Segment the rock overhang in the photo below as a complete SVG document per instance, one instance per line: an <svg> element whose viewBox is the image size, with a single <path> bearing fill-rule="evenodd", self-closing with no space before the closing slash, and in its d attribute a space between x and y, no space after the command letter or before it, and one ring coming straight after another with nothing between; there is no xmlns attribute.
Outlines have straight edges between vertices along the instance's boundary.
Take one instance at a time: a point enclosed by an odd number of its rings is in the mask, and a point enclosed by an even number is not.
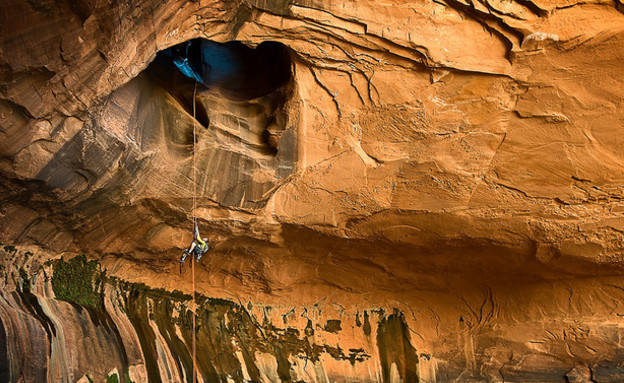
<svg viewBox="0 0 624 383"><path fill-rule="evenodd" d="M19 81L6 84L3 108L9 113L2 168L6 178L50 188L48 195L64 200L51 219L27 209L38 222L11 230L6 236L43 242L51 235L63 239L56 248L78 250L93 246L103 253L176 253L183 245L184 221L188 218L189 132L189 96L173 99L145 79L158 52L198 39L210 39L214 48L226 44L259 48L281 43L292 61L290 84L276 97L254 102L219 98L210 92L199 98L214 109L198 108L201 125L217 124L219 129L204 129L199 166L214 170L201 180L206 204L199 208L200 217L222 240L251 237L272 246L288 247L282 233L299 227L326 235L328 240L356 239L401 251L409 262L454 251L458 254L488 247L514 266L508 273L530 270L534 278L557 274L619 273L619 221L617 145L606 121L587 109L598 104L595 91L611 89L609 84L596 84L580 65L573 68L580 85L560 74L560 61L583 62L598 44L610 44L619 34L604 39L594 21L582 24L589 43L578 42L553 21L575 18L576 12L522 3L492 17L458 3L418 5L418 11L428 18L405 18L404 14L383 4L371 5L383 17L421 29L405 37L370 14L358 14L356 8L312 7L297 3L278 5L215 3L209 6L186 2L176 14L152 8L155 32L148 33L142 23L121 22L118 27L92 10L73 20L72 8L61 7L54 17L71 20L74 26L61 32L63 62L46 64L47 72L25 66L20 53L4 59L17 72ZM488 50L459 43L450 37L458 30L474 31L464 37L491 46ZM94 45L87 43L97 30L111 30L112 37ZM488 256L474 257L475 269L496 270ZM604 57L606 76L613 72L610 62L620 54L617 48ZM147 8L118 9L119 15L141 15ZM29 84L42 88L35 99L23 88ZM19 37L5 38L4 49L14 49ZM614 124L618 117L607 100L604 107ZM117 239L111 234L123 228L130 231ZM599 9L600 18L613 11L606 7ZM14 36L26 36L29 32L17 29ZM89 67L92 81L81 75ZM589 11L584 5L577 13L579 17ZM479 40L484 27L489 39ZM237 109L239 115L218 112Z"/></svg>

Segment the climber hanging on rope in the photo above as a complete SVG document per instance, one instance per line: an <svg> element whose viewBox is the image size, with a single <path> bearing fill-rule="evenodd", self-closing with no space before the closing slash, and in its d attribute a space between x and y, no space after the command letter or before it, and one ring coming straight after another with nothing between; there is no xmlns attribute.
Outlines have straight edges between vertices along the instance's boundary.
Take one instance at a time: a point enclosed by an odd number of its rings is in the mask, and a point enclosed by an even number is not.
<svg viewBox="0 0 624 383"><path fill-rule="evenodd" d="M179 262L184 263L187 256L193 253L197 262L202 258L203 254L209 250L209 242L208 238L201 238L198 227L197 222L194 222L194 233L193 240L190 246L185 251Z"/></svg>

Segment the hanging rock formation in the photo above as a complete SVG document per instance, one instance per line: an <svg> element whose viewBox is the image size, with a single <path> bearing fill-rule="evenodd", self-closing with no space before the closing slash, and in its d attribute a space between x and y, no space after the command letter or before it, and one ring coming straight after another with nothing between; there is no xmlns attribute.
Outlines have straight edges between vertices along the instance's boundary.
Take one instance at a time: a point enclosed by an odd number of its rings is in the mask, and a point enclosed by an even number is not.
<svg viewBox="0 0 624 383"><path fill-rule="evenodd" d="M26 1L0 3L0 261L0 382L99 381L190 381L191 277L186 265L181 274L177 260L190 241L194 214L213 248L196 268L199 371L204 382L624 382L624 163L624 77L624 6L619 0L407 1L240 0L236 1ZM201 84L183 75L167 53L189 41L202 41L216 51ZM193 211L193 162L197 171L197 208Z"/></svg>

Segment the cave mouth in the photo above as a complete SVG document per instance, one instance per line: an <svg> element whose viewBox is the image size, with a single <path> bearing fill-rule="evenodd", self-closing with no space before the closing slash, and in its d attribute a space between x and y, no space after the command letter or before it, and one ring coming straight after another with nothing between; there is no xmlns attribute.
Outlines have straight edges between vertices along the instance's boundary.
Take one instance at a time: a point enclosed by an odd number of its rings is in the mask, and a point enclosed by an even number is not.
<svg viewBox="0 0 624 383"><path fill-rule="evenodd" d="M278 142L287 125L285 106L291 94L293 74L293 64L290 51L284 44L266 40L253 49L239 41L223 43L197 38L176 45L158 52L154 60L145 71L150 81L167 91L187 113L193 115L194 103L198 96L206 100L206 94L213 94L237 105L231 110L227 122L217 114L221 112L210 110L215 103L195 102L195 118L205 128L211 127L211 118L216 118L216 124L224 125L232 131L239 130L243 126L254 134L253 143L246 142L265 155L277 156Z"/></svg>
<svg viewBox="0 0 624 383"><path fill-rule="evenodd" d="M176 86L197 83L207 88L219 90L223 96L231 100L240 101L255 99L274 92L289 83L292 76L292 62L289 50L286 46L278 42L268 41L263 42L255 48L251 48L239 41L220 43L205 39L197 38L171 47L159 52L153 62L148 69L154 77L169 84L168 89Z"/></svg>

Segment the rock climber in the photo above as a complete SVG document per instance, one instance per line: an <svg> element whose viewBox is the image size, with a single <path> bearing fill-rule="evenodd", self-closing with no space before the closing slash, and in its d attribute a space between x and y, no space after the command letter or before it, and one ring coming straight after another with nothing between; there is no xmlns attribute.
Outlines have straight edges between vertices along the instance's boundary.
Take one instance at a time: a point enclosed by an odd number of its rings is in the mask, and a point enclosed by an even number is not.
<svg viewBox="0 0 624 383"><path fill-rule="evenodd" d="M201 238L198 227L197 222L194 222L194 233L193 240L190 246L185 251L179 262L184 263L187 256L191 254L194 254L197 261L201 259L204 253L206 253L209 249L209 242L208 238Z"/></svg>
<svg viewBox="0 0 624 383"><path fill-rule="evenodd" d="M200 60L201 54L199 50L199 44L192 44L192 40L178 45L168 50L166 54L172 57L173 62L184 75L199 82L203 82L202 72L203 66Z"/></svg>

